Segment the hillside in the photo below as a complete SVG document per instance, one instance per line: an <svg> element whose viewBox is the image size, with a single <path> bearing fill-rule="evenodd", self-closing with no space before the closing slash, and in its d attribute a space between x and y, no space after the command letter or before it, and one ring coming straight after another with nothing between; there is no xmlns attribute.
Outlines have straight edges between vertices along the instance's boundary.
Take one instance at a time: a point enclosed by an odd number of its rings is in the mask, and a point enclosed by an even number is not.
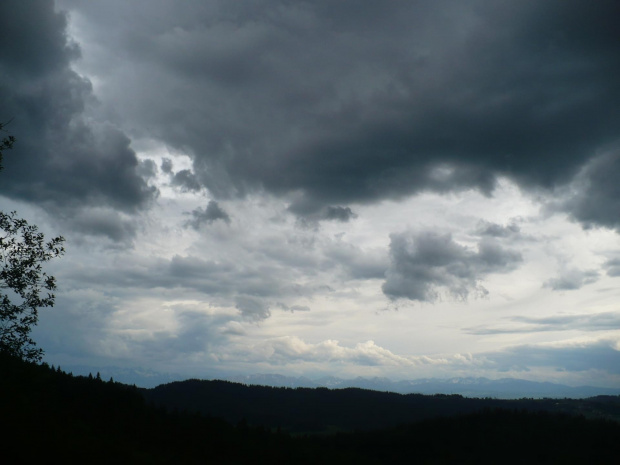
<svg viewBox="0 0 620 465"><path fill-rule="evenodd" d="M37 464L49 462L103 464L348 464L522 463L535 464L560 463L611 463L620 453L620 424L609 420L587 419L583 416L512 408L528 403L476 405L458 396L401 396L356 389L330 390L251 388L234 383L190 381L163 386L152 392L165 393L170 401L176 394L178 407L162 408L146 391L95 376L76 377L45 365L38 365L0 356L0 417L5 428L1 438L2 464ZM300 418L313 409L317 414L306 419L305 427L321 431L340 429L331 422L341 421L343 412L348 412L352 422L376 418L368 426L377 427L381 416L389 417L399 409L410 411L409 403L425 413L405 424L380 429L323 435L291 435L276 427L272 432L268 422L263 426L250 421L258 407L273 419L283 411L273 408L278 402L290 409L288 418ZM226 417L242 415L240 422L232 423L216 417L182 410L182 402L196 402L205 392L205 385ZM601 411L610 412L618 406L618 398L591 400L605 407Z"/></svg>
<svg viewBox="0 0 620 465"><path fill-rule="evenodd" d="M223 381L188 380L181 382L175 382L142 391L147 400L170 410L197 412L223 418L234 424L244 419L250 424L283 429L292 433L320 433L335 431L376 430L438 417L449 417L487 410L500 409L521 411L559 413L620 421L620 396L599 396L587 399L530 399L508 400L488 398L466 398L459 395L441 395L403 394L375 391L356 388L333 389L321 388L289 388L247 385Z"/></svg>

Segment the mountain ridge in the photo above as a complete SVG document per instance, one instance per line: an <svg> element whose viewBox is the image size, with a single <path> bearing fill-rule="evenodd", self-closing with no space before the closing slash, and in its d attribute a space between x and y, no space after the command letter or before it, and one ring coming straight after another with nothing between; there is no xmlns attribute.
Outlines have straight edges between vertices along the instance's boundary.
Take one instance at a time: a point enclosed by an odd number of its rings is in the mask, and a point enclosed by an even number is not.
<svg viewBox="0 0 620 465"><path fill-rule="evenodd" d="M425 394L457 394L467 397L491 397L503 399L516 399L524 397L539 398L585 398L601 395L620 395L620 387L616 388L589 386L569 386L557 383L532 381L515 378L492 379L481 377L424 378L393 381L386 377L359 377L348 379L333 376L324 376L313 379L307 376L289 376L271 373L262 373L246 375L232 375L225 373L210 373L203 377L192 377L201 379L230 381L250 385L296 388L317 388L340 389L351 387L404 394L416 393ZM176 381L182 381L191 377L176 373L162 373L142 368L100 367L74 366L62 366L77 375L100 374L103 379L107 380L111 378L120 382L145 388L150 388Z"/></svg>
<svg viewBox="0 0 620 465"><path fill-rule="evenodd" d="M570 386L549 382L539 382L513 378L503 378L494 380L482 377L456 377L444 379L428 378L394 381L384 377L358 377L351 379L344 379L332 376L319 378L314 381L306 377L291 377L275 374L256 374L252 375L227 376L224 380L250 385L297 388L316 388L323 387L331 389L357 388L404 394L418 393L423 394L457 394L467 397L491 397L509 399L524 397L541 398L547 397L552 398L585 398L600 395L620 395L620 388L609 388L590 386Z"/></svg>

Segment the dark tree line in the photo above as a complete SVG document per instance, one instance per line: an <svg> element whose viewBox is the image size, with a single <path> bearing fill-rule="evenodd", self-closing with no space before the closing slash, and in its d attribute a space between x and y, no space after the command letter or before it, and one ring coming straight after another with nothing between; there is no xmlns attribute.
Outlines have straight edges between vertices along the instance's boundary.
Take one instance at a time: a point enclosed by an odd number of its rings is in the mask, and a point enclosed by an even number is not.
<svg viewBox="0 0 620 465"><path fill-rule="evenodd" d="M523 409L487 408L471 413L442 415L384 429L329 434L295 435L264 425L257 425L245 420L232 423L216 417L180 409L168 409L147 400L142 389L102 379L98 376L76 377L59 369L0 354L0 415L4 428L0 441L0 463L21 464L55 463L180 464L442 464L454 463L473 464L606 464L615 463L620 453L620 422L587 419L583 416ZM364 399L357 391L343 390L341 400L351 395L351 404ZM367 408L363 403L357 403L358 411ZM432 402L434 396L420 396ZM236 386L221 384L223 389Z"/></svg>
<svg viewBox="0 0 620 465"><path fill-rule="evenodd" d="M459 395L443 395L401 394L353 388L331 390L326 388L300 388L294 389L281 387L251 386L224 381L188 380L161 385L144 391L145 399L172 410L185 410L221 417L234 424L245 418L249 424L280 428L291 433L327 433L339 431L375 430L442 416L449 417L493 409L539 411L586 416L590 418L606 418L620 421L620 397L604 396L587 399L523 399L513 400L486 398L466 398Z"/></svg>

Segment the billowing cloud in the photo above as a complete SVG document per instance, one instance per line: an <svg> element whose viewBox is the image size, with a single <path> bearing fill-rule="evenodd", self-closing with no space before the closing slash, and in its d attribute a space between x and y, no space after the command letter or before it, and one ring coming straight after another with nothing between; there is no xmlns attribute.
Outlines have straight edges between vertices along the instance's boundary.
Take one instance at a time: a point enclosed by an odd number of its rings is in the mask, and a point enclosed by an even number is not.
<svg viewBox="0 0 620 465"><path fill-rule="evenodd" d="M615 146L605 153L590 160L585 165L570 183L565 187L558 190L559 199L549 204L551 209L566 211L576 220L588 227L599 225L620 229L620 186L617 180L617 174L620 170L620 148Z"/></svg>
<svg viewBox="0 0 620 465"><path fill-rule="evenodd" d="M390 250L391 263L385 275L386 279L382 288L385 295L392 299L404 298L412 300L432 302L440 298L440 290L445 290L449 295L464 300L473 292L485 294L486 290L480 284L480 280L489 273L507 272L513 270L523 260L519 253L504 248L498 243L489 239L481 239L475 251L454 241L451 235L426 231L418 233L408 232L391 235Z"/></svg>
<svg viewBox="0 0 620 465"><path fill-rule="evenodd" d="M219 199L263 189L277 195L293 194L300 205L311 203L320 208L398 198L428 189L443 192L473 188L492 193L497 175L508 176L525 187L549 188L567 183L601 147L616 139L620 128L620 85L614 77L620 68L613 20L620 12L617 2L556 1L493 5L444 1L429 3L386 2L379 5L323 2L295 3L278 1L238 2L214 1L207 7L196 1L151 3L144 0L83 3L63 1L80 14L78 24L85 40L97 46L99 60L89 68L107 81L100 92L139 132L145 128L168 145L189 151L197 181ZM593 212L579 204L567 207L580 220L607 223L613 218L599 208ZM609 183L597 190L603 200L614 196ZM136 23L134 11L149 11ZM153 93L175 98L152 98Z"/></svg>
<svg viewBox="0 0 620 465"><path fill-rule="evenodd" d="M0 119L18 142L6 155L0 185L0 208L16 211L47 234L67 236L67 256L48 265L60 284L56 308L41 319L41 346L54 356L123 358L160 370L182 365L196 377L205 368L330 372L408 377L412 366L425 376L490 375L515 366L541 378L571 363L560 354L615 359L613 344L597 339L579 347L557 340L561 337L611 337L617 326L615 279L620 273L618 241L620 93L617 21L620 5L611 0L389 2L250 0L185 0L28 1L6 0L0 4ZM382 312L385 307L407 309L419 302L434 302L434 312ZM489 298L469 301L466 311L441 297L463 299L482 294Z"/></svg>
<svg viewBox="0 0 620 465"><path fill-rule="evenodd" d="M351 363L372 366L414 366L419 362L415 359L397 355L386 349L377 345L371 340L357 344L353 347L345 347L335 340L327 340L314 344L308 343L297 337L281 337L268 340L254 347L252 351L260 361L267 360L273 364L289 364L297 361L314 362Z"/></svg>
<svg viewBox="0 0 620 465"><path fill-rule="evenodd" d="M11 120L7 128L18 139L13 150L5 154L5 169L0 191L3 195L16 199L35 202L71 222L76 220L76 226L86 233L91 232L93 228L84 227L84 209L95 207L109 207L127 213L135 212L148 206L157 192L141 175L143 170L126 134L112 123L93 120L87 114L87 109L94 101L91 82L72 70L72 64L80 55L79 47L68 38L67 31L67 18L65 14L55 11L53 2L37 0L27 3L10 0L0 5L0 28L7 39L0 41L0 92L2 96L1 121ZM108 236L113 239L123 239L127 234L112 227Z"/></svg>

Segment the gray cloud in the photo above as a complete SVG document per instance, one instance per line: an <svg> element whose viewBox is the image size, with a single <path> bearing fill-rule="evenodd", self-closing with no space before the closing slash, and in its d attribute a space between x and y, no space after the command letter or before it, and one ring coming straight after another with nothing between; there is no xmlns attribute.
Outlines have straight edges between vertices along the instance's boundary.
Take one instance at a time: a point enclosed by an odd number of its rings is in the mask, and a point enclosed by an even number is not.
<svg viewBox="0 0 620 465"><path fill-rule="evenodd" d="M326 206L316 202L297 198L290 205L289 210L293 213L308 227L317 227L318 221L334 221L347 222L358 217L350 207L328 205Z"/></svg>
<svg viewBox="0 0 620 465"><path fill-rule="evenodd" d="M567 344L560 346L525 345L511 348L492 354L486 354L486 358L493 368L502 371L514 370L519 371L526 371L536 367L548 367L553 370L560 371L579 372L593 370L599 370L614 374L620 374L620 352L615 347L615 341L602 340L583 344Z"/></svg>
<svg viewBox="0 0 620 465"><path fill-rule="evenodd" d="M338 2L289 3L276 0L253 2L191 2L135 2L110 1L103 4L65 2L96 22L83 27L104 52L97 71L107 78L109 95L135 127L150 128L151 135L192 153L197 180L219 198L263 188L275 194L297 194L297 201L327 207L399 197L428 189L441 192L475 188L491 193L496 175L506 175L524 185L548 188L567 183L599 148L617 138L620 128L620 85L615 77L620 66L613 19L620 14L618 2L554 1L492 4L446 0L432 3L386 2L379 5ZM154 99L142 89L154 73L160 78L150 85L158 95L174 95L175 99ZM574 207L580 221L606 221L607 215L580 215L581 209ZM137 25L128 9L149 11ZM602 204L614 199L614 191L600 190ZM131 73L119 61L132 62Z"/></svg>
<svg viewBox="0 0 620 465"><path fill-rule="evenodd" d="M391 235L390 250L391 263L385 275L386 279L382 287L384 294L391 299L405 298L420 301L435 301L440 295L440 290L445 289L451 296L465 300L471 292L486 293L485 289L480 285L480 280L489 273L507 272L515 269L522 259L520 253L502 248L497 242L485 238L479 242L477 251L456 243L449 234L440 234L426 231L418 233L407 232Z"/></svg>
<svg viewBox="0 0 620 465"><path fill-rule="evenodd" d="M83 207L110 207L128 213L133 213L148 206L157 193L156 189L149 186L143 177L145 165L140 165L127 136L112 124L89 119L86 109L94 103L91 83L71 69L72 62L79 56L79 48L69 40L66 33L67 19L65 15L54 10L53 2L37 0L27 3L9 0L0 4L0 27L6 40L0 41L0 93L2 97L1 120L12 119L7 129L18 139L14 149L5 154L5 170L0 190L4 196L39 203L52 213L65 216L69 227L74 220L79 223ZM109 234L109 237L120 237L124 234Z"/></svg>
<svg viewBox="0 0 620 465"><path fill-rule="evenodd" d="M173 165L172 160L168 159L169 158L164 158L161 163L161 169L164 173L168 174L172 174L173 170Z"/></svg>
<svg viewBox="0 0 620 465"><path fill-rule="evenodd" d="M310 307L306 306L298 305L294 305L290 306L282 303L278 303L275 305L285 311L293 313L298 312L302 312L311 311Z"/></svg>
<svg viewBox="0 0 620 465"><path fill-rule="evenodd" d="M348 279L383 279L388 268L389 260L383 250L364 251L342 240L338 240L325 249L325 255L330 261L330 266L336 266L343 270Z"/></svg>
<svg viewBox="0 0 620 465"><path fill-rule="evenodd" d="M350 207L334 206L328 206L325 210L324 215L324 219L329 220L335 220L343 222L347 222L351 219L357 218L357 215L352 211Z"/></svg>
<svg viewBox="0 0 620 465"><path fill-rule="evenodd" d="M615 312L606 312L594 314L562 315L547 317L535 318L519 316L512 317L507 319L512 323L506 327L497 327L481 326L463 329L465 333L478 335L499 334L524 333L554 331L568 331L572 330L587 331L607 331L620 329L620 314Z"/></svg>
<svg viewBox="0 0 620 465"><path fill-rule="evenodd" d="M226 211L222 209L216 201L210 200L206 208L207 209L198 208L192 211L191 214L192 218L185 223L186 225L198 230L202 224L211 224L216 221L220 220L228 224L230 223L230 218Z"/></svg>
<svg viewBox="0 0 620 465"><path fill-rule="evenodd" d="M71 219L72 229L71 234L75 236L75 233L96 236L105 236L115 242L128 244L132 242L136 235L136 225L134 221L124 217L114 210L108 209L93 208L82 210L73 215Z"/></svg>
<svg viewBox="0 0 620 465"><path fill-rule="evenodd" d="M96 365L103 363L134 363L137 358L143 363L175 366L180 361L186 361L188 354L201 355L213 350L213 347L223 343L228 333L222 329L230 326L233 319L232 315L210 314L192 308L191 305L177 304L168 309L172 323L169 327L157 323L153 325L135 324L145 315L130 315L122 312L123 300L113 296L107 291L80 290L60 294L55 311L41 313L41 323L47 330L35 329L38 341L45 345L47 353L70 363L84 362ZM118 321L125 319L123 327L119 332Z"/></svg>
<svg viewBox="0 0 620 465"><path fill-rule="evenodd" d="M173 175L171 180L171 184L176 187L180 188L182 191L187 192L193 191L195 192L200 191L202 187L195 174L191 172L191 170L186 169L178 172Z"/></svg>
<svg viewBox="0 0 620 465"><path fill-rule="evenodd" d="M620 229L620 185L618 181L618 173L620 173L620 149L616 146L604 154L590 160L567 187L559 190L559 195L565 198L550 204L551 209L566 211L576 220L588 227L595 225L603 225L612 228Z"/></svg>
<svg viewBox="0 0 620 465"><path fill-rule="evenodd" d="M114 288L117 292L131 295L144 290L158 291L175 290L184 292L186 296L191 296L223 306L240 306L248 310L250 301L264 303L266 309L274 302L281 302L293 307L296 299L331 292L330 288L313 282L307 283L298 283L299 270L273 262L262 263L233 256L225 260L207 260L192 256L175 255L170 259L139 258L135 256L125 259L119 257L114 261L114 265L93 263L87 267L69 268L57 276L59 280L63 280L81 288L106 289Z"/></svg>
<svg viewBox="0 0 620 465"><path fill-rule="evenodd" d="M244 318L255 321L258 321L266 319L271 315L268 304L261 299L249 296L242 296L244 295L236 297L236 307Z"/></svg>
<svg viewBox="0 0 620 465"><path fill-rule="evenodd" d="M102 339L102 334L108 326L108 318L118 310L118 301L107 293L95 291L91 289L75 289L68 292L62 292L58 294L55 307L52 311L41 312L39 326L34 328L37 342L49 353L62 353L77 357L92 356L97 350L97 342Z"/></svg>
<svg viewBox="0 0 620 465"><path fill-rule="evenodd" d="M607 260L603 265L603 266L606 270L607 274L612 277L615 277L620 276L620 258L614 258Z"/></svg>
<svg viewBox="0 0 620 465"><path fill-rule="evenodd" d="M585 285L593 283L597 281L599 276L599 273L593 270L587 270L570 269L566 270L562 270L561 274L558 277L549 279L543 283L543 287L547 287L553 290L574 290L579 289Z"/></svg>
<svg viewBox="0 0 620 465"><path fill-rule="evenodd" d="M151 159L140 160L138 167L136 171L141 177L148 179L156 176L158 172L157 164Z"/></svg>
<svg viewBox="0 0 620 465"><path fill-rule="evenodd" d="M501 238L511 238L520 236L520 228L517 224L513 223L504 226L499 224L494 223L481 220L478 224L477 230L476 231L478 235L483 236L487 236Z"/></svg>

